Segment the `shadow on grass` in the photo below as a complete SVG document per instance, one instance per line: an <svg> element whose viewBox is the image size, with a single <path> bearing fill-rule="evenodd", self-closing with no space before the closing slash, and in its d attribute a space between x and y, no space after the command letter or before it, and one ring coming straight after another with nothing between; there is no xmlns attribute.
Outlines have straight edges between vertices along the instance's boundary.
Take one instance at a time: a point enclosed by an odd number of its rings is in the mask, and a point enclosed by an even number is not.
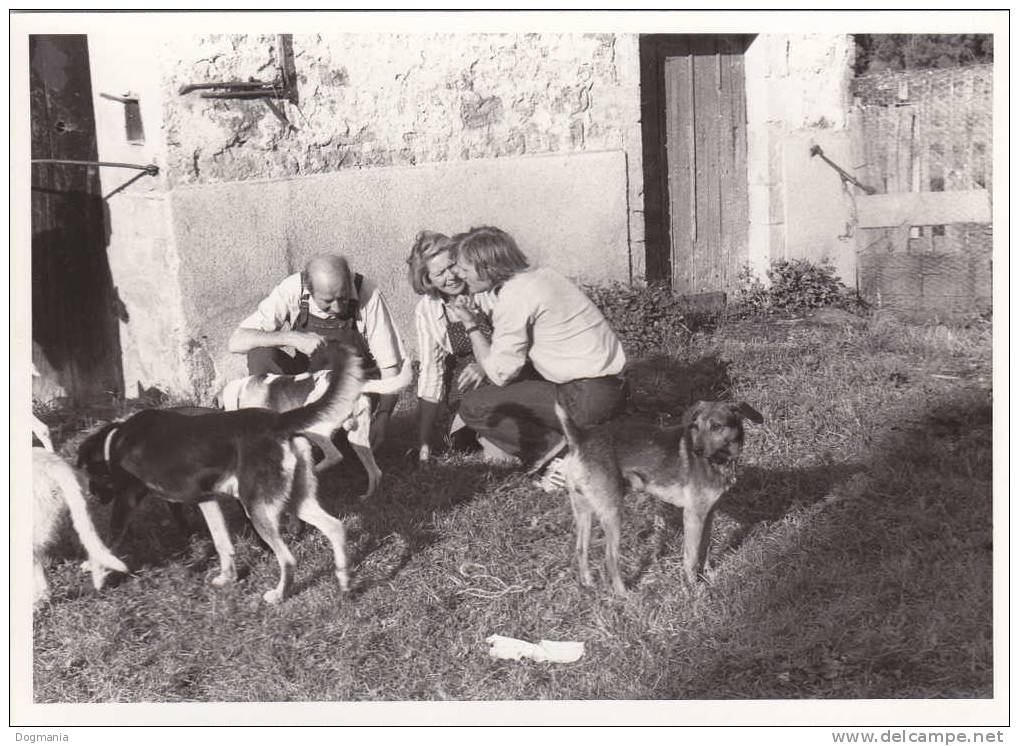
<svg viewBox="0 0 1019 746"><path fill-rule="evenodd" d="M723 400L729 397L733 382L730 371L730 363L711 354L692 362L683 361L663 354L628 362L625 372L630 390L630 409L632 413L660 425L673 424L687 407L699 400Z"/></svg>
<svg viewBox="0 0 1019 746"><path fill-rule="evenodd" d="M437 516L483 493L505 470L478 462L463 462L454 457L446 462L421 465L406 452L415 445L413 412L401 412L394 416L386 442L377 450L376 459L383 475L378 492L364 501L358 499L367 487L367 477L359 460L346 448L343 463L319 477L319 498L327 511L342 518L348 530L348 547L350 566L355 569L352 592L355 596L377 585L391 581L418 552L443 539L433 526Z"/></svg>
<svg viewBox="0 0 1019 746"><path fill-rule="evenodd" d="M769 469L753 466L741 467L739 481L716 504L714 525L717 530L727 521L734 523L735 528L727 532L721 546L712 546L708 564L718 566L724 555L737 551L758 525L779 521L793 510L809 506L831 495L833 488L863 468L857 465L832 465L798 469ZM655 522L637 533L642 542L634 570L625 578L629 587L638 585L643 574L662 557L683 552L683 510L649 497L650 507Z"/></svg>
<svg viewBox="0 0 1019 746"><path fill-rule="evenodd" d="M778 521L794 509L809 506L831 495L833 488L854 474L858 473L864 468L856 464L831 464L804 468L772 469L749 465L741 467L738 481L718 502L716 510L720 513L728 516L738 523L739 529L727 548L733 550L739 547L743 539L757 524Z"/></svg>

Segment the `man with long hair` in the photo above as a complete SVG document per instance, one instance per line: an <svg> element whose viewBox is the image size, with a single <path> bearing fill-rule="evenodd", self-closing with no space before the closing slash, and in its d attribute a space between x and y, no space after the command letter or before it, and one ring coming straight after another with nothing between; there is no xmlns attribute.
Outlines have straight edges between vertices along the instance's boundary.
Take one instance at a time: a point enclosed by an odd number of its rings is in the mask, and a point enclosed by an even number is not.
<svg viewBox="0 0 1019 746"><path fill-rule="evenodd" d="M576 285L553 269L532 266L509 233L486 225L456 236L457 270L473 294L489 290L496 296L492 313L492 337L490 343L478 326L481 312L464 298L454 309L466 329L477 359L494 385L464 393L459 416L476 432L488 452L518 457L535 471L549 464L545 486L557 484L558 454L566 447L554 409L557 396L581 428L607 420L621 411L626 401L626 385L621 374L626 360L620 341L599 310Z"/></svg>

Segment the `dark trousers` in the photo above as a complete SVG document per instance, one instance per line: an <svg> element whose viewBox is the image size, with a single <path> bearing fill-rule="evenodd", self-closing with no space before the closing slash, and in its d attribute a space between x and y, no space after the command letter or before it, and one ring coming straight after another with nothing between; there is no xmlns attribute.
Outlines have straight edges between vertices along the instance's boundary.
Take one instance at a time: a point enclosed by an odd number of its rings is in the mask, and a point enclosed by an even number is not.
<svg viewBox="0 0 1019 746"><path fill-rule="evenodd" d="M298 352L292 357L279 348L267 347L254 348L247 353L247 362L249 375L259 375L269 373L283 375L296 375L302 373L335 369L340 361L344 360L348 354L339 342L328 342L310 357Z"/></svg>
<svg viewBox="0 0 1019 746"><path fill-rule="evenodd" d="M557 388L560 400L579 427L589 427L605 421L622 412L627 396L625 381L620 377L611 376L591 379L582 379L557 385L544 380L521 380L502 386L488 386L463 394L459 413L466 425L507 453L518 456L526 463L542 458L562 440L562 430L554 410Z"/></svg>

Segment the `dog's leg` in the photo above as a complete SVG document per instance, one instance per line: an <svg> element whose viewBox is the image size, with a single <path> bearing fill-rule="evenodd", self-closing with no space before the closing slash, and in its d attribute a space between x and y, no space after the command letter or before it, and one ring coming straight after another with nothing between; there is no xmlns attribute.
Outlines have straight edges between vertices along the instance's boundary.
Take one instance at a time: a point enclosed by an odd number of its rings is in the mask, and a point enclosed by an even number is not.
<svg viewBox="0 0 1019 746"><path fill-rule="evenodd" d="M178 530L185 536L189 534L191 529L186 518L184 508L181 504L172 502L166 502L167 506L170 512L172 518Z"/></svg>
<svg viewBox="0 0 1019 746"><path fill-rule="evenodd" d="M368 478L368 485L367 490L357 499L364 500L374 495L381 481L382 473L375 460L370 446L362 445L351 443L352 448L366 470Z"/></svg>
<svg viewBox="0 0 1019 746"><path fill-rule="evenodd" d="M38 606L47 602L50 597L50 588L45 573L41 557L34 553L33 560L33 602L34 606Z"/></svg>
<svg viewBox="0 0 1019 746"><path fill-rule="evenodd" d="M279 522L283 511L281 502L274 502L270 496L268 500L255 499L250 506L249 515L256 530L276 556L280 570L280 577L277 586L263 594L263 599L270 604L276 604L285 599L290 589L296 561L279 533Z"/></svg>
<svg viewBox="0 0 1019 746"><path fill-rule="evenodd" d="M199 507L204 517L220 560L220 573L211 581L214 586L221 586L236 581L237 573L234 561L234 548L230 538L221 507L215 499L199 502Z"/></svg>
<svg viewBox="0 0 1019 746"><path fill-rule="evenodd" d="M580 581L584 586L591 586L593 582L589 565L589 547L593 512L590 504L584 496L571 490L570 498L574 517L576 536L575 555Z"/></svg>
<svg viewBox="0 0 1019 746"><path fill-rule="evenodd" d="M711 536L712 514L711 507L695 500L693 504L684 510L684 571L686 580L691 587L695 586L700 577L703 570Z"/></svg>
<svg viewBox="0 0 1019 746"><path fill-rule="evenodd" d="M309 432L301 433L320 448L323 454L323 460L318 463L315 467L315 471L323 471L342 461L343 457L330 438L319 433Z"/></svg>
<svg viewBox="0 0 1019 746"><path fill-rule="evenodd" d="M613 498L601 504L596 505L595 509L605 536L605 564L614 590L617 594L625 595L626 591L625 585L622 579L619 566L621 535L621 521L617 500Z"/></svg>
<svg viewBox="0 0 1019 746"><path fill-rule="evenodd" d="M343 522L326 512L319 502L317 495L317 479L311 467L311 457L310 448L306 442L294 441L294 450L299 460L295 469L293 502L298 518L315 527L325 535L331 543L334 555L335 574L342 590L346 592L349 588L349 576L347 566L345 528Z"/></svg>
<svg viewBox="0 0 1019 746"><path fill-rule="evenodd" d="M345 529L342 521L326 512L313 495L308 495L297 507L297 515L303 521L319 529L329 540L333 548L335 567L335 575L343 591L347 591L349 587L349 575L347 567Z"/></svg>
<svg viewBox="0 0 1019 746"><path fill-rule="evenodd" d="M137 506L140 501L141 497L131 492L127 492L116 495L111 508L109 527L111 539L110 548L115 551L119 548L126 536L129 515Z"/></svg>
<svg viewBox="0 0 1019 746"><path fill-rule="evenodd" d="M292 496L297 468L305 462L297 454L307 454L307 440L296 437L292 442L288 441L266 444L266 451L257 449L245 454L244 458L254 458L256 454L267 457L269 463L278 463L277 469L255 470L245 468L239 476L238 497L245 509L257 533L275 554L280 570L280 576L277 586L263 594L263 599L270 604L277 604L286 598L291 586L296 561L280 534L280 521ZM301 482L305 481L308 474L306 470L301 472Z"/></svg>

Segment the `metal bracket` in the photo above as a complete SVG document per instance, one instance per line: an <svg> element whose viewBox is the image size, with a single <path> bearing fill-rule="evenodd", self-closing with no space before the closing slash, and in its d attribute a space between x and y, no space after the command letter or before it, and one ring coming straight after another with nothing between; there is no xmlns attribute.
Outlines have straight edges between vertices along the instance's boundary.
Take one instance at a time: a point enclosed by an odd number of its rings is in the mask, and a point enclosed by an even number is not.
<svg viewBox="0 0 1019 746"><path fill-rule="evenodd" d="M122 168L136 170L140 172L105 195L102 199L108 199L126 188L146 175L151 176L157 176L160 170L158 166L154 164L143 165L117 162L91 161L64 159L41 158L30 161L34 164L50 164Z"/></svg>
<svg viewBox="0 0 1019 746"><path fill-rule="evenodd" d="M288 119L283 109L273 101L288 101L296 106L299 102L297 80L292 41L292 34L281 34L277 36L278 56L275 79L270 82L257 80L189 83L180 87L177 95L184 95L197 91L203 91L200 96L206 99L249 100L263 100L279 120L293 130L297 129Z"/></svg>
<svg viewBox="0 0 1019 746"><path fill-rule="evenodd" d="M844 183L850 183L863 190L866 194L871 195L875 194L877 190L872 187L863 184L837 164L824 155L822 148L817 145L810 147L810 153L811 157L818 156L838 173Z"/></svg>
<svg viewBox="0 0 1019 746"><path fill-rule="evenodd" d="M143 165L127 163L81 160L44 158L31 159L31 163L44 164L55 164L108 167L123 168L144 171L147 175L156 176L159 172L159 167L154 164Z"/></svg>

